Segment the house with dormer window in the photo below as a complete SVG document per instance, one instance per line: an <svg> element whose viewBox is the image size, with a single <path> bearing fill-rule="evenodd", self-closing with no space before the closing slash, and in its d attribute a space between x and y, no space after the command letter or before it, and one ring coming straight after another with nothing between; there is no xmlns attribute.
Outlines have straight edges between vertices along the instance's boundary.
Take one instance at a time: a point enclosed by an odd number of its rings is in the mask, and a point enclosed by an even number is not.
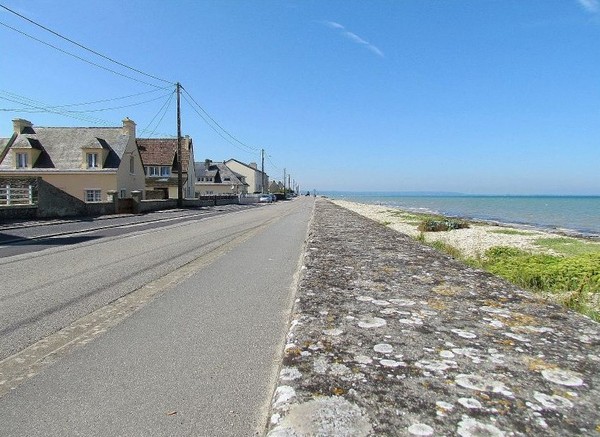
<svg viewBox="0 0 600 437"><path fill-rule="evenodd" d="M145 188L145 176L141 158L135 142L135 123L126 117L121 127L39 127L24 119L13 120L13 135L8 138L0 138L0 175L32 177L40 177L46 182L76 198L86 202L101 202L109 200L111 193L116 192L120 198L130 198L133 191L143 192Z"/></svg>

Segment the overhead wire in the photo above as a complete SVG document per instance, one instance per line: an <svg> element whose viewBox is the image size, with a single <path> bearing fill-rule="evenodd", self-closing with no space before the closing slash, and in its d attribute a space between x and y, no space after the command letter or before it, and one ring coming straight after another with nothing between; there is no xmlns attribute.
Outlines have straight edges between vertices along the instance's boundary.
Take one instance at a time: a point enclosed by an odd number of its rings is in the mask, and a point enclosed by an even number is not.
<svg viewBox="0 0 600 437"><path fill-rule="evenodd" d="M218 123L189 93L186 89L182 87L184 94L188 96L201 111L220 129L229 137L242 146L255 152L259 152L258 148L250 146L244 143L231 134ZM207 120L203 117L202 117L205 121Z"/></svg>
<svg viewBox="0 0 600 437"><path fill-rule="evenodd" d="M133 67L127 65L114 59L87 47L41 24L36 22L1 4L0 3L0 7L15 15L48 32L83 49L100 57L111 62L135 72L151 78L156 80L171 84L172 82L153 75L147 73Z"/></svg>
<svg viewBox="0 0 600 437"><path fill-rule="evenodd" d="M241 141L224 128L200 105L186 89L182 87L184 92L183 97L202 120L223 139L235 147L248 153L260 151L260 150ZM0 3L0 7L28 22L78 47L117 65L157 81L172 84L173 82L145 72L116 60L67 37L7 7ZM159 89L164 89L152 83L133 77L96 63L35 37L0 21L2 26L67 55L96 67L120 76ZM55 106L40 106L16 100L5 99L32 108L77 118L73 113L83 113L96 112L133 106L151 102L165 97L164 95L155 99L124 106L84 111L63 111L64 107L83 105L110 101L114 99L106 99L99 101L79 104ZM142 132L148 130L158 115L162 110L162 115L151 135L154 133L163 120L174 93L171 93L167 101L161 108ZM272 165L276 167L270 159Z"/></svg>
<svg viewBox="0 0 600 437"><path fill-rule="evenodd" d="M224 135L207 120L205 116L200 113L196 108L188 99L184 93L183 95L184 100L188 102L191 108L209 127L223 139L230 144L235 147L247 153L252 154L255 150L250 151L243 149L239 145L232 141Z"/></svg>
<svg viewBox="0 0 600 437"><path fill-rule="evenodd" d="M106 126L110 125L110 122L96 117L86 117L82 115L77 114L73 114L60 110L52 109L31 99L22 96L8 97L4 96L0 96L0 99L6 100L11 102L20 104L31 108L44 110L42 111L46 112L56 114L75 119L92 123L101 124Z"/></svg>
<svg viewBox="0 0 600 437"><path fill-rule="evenodd" d="M123 100L128 99L132 97L142 96L148 94L155 93L159 91L166 90L173 87L164 87L148 91L144 91L140 93L130 94L126 96L114 97L107 99L95 100L90 102L76 103L72 103L65 105L52 106L55 108L69 108L75 106L81 106L94 105L97 103L113 102L117 100Z"/></svg>
<svg viewBox="0 0 600 437"><path fill-rule="evenodd" d="M172 102L175 91L173 91L169 96L167 100L161 107L145 128L140 131L140 133L147 132L154 121L162 111L162 115L152 132L147 136L151 138L158 128L158 127L164 118L171 102Z"/></svg>
<svg viewBox="0 0 600 437"><path fill-rule="evenodd" d="M24 112L33 113L38 113L47 112L47 109L59 109L67 113L75 114L78 113L85 113L102 112L119 109L142 105L148 103L167 97L173 93L168 94L164 95L152 99L140 102L124 105L114 107L93 109L83 110L76 110L76 111L64 109L66 107L71 107L69 106L46 106L44 110L27 110ZM10 109L0 109L0 110L5 112L8 111L14 112L23 110L20 108L12 108Z"/></svg>
<svg viewBox="0 0 600 437"><path fill-rule="evenodd" d="M157 88L162 88L151 83L125 74L109 68L98 64L88 60L77 55L62 49L52 44L46 42L2 22L0 22L0 26L1 25L14 31L38 42L45 45L50 47L62 53L66 54L91 65L104 70L128 79L150 86Z"/></svg>
<svg viewBox="0 0 600 437"><path fill-rule="evenodd" d="M172 92L152 99L134 103L130 104L107 108L94 109L90 109L85 111L74 111L68 110L65 112L74 113L82 113L97 112L101 112L113 110L126 108L140 105L156 101L172 95Z"/></svg>
<svg viewBox="0 0 600 437"><path fill-rule="evenodd" d="M271 159L270 155L265 155L269 163L277 170L279 170L279 167L276 165L275 165Z"/></svg>

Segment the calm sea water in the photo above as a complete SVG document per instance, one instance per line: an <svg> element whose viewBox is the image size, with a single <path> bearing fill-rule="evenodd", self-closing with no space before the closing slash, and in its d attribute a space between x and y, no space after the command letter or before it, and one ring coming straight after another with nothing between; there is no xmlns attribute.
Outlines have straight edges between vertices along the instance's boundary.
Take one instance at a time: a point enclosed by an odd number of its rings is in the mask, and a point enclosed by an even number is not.
<svg viewBox="0 0 600 437"><path fill-rule="evenodd" d="M486 196L464 195L409 195L398 193L329 192L321 194L336 199L342 199L364 203L384 205L417 212L429 212L471 219L493 221L507 224L526 225L542 228L576 233L591 236L600 237L600 196Z"/></svg>

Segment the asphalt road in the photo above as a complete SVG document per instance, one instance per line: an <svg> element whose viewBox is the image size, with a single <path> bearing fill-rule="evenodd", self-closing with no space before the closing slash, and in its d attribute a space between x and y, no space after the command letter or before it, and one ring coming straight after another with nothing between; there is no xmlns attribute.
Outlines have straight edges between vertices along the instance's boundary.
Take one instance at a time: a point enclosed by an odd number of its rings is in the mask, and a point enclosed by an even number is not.
<svg viewBox="0 0 600 437"><path fill-rule="evenodd" d="M56 219L0 224L0 258L10 256L44 250L50 247L69 245L96 239L123 235L136 231L159 228L171 224L179 224L189 221L195 221L232 212L267 206L263 204L249 204L247 205L226 205L215 207L206 207L194 209L179 209L158 211L140 215L116 215L82 219Z"/></svg>
<svg viewBox="0 0 600 437"><path fill-rule="evenodd" d="M163 435L236 436L257 435L263 432L294 295L294 286L314 200L304 198L165 226L8 257L1 259L0 310L0 385L0 419L2 435Z"/></svg>

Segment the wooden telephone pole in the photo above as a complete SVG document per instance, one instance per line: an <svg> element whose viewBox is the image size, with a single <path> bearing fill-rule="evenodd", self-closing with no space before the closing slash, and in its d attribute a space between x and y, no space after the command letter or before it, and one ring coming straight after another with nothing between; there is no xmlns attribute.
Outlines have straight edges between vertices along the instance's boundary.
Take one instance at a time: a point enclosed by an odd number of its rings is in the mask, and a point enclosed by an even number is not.
<svg viewBox="0 0 600 437"><path fill-rule="evenodd" d="M178 192L177 205L180 209L183 205L183 199L182 166L182 157L181 134L181 119L180 100L181 86L179 82L176 83L177 103L177 150L178 184Z"/></svg>
<svg viewBox="0 0 600 437"><path fill-rule="evenodd" d="M264 163L264 149L261 149L261 163L262 161L261 168L261 175L262 179L261 186L261 194L265 194L266 193L265 186L265 182Z"/></svg>

